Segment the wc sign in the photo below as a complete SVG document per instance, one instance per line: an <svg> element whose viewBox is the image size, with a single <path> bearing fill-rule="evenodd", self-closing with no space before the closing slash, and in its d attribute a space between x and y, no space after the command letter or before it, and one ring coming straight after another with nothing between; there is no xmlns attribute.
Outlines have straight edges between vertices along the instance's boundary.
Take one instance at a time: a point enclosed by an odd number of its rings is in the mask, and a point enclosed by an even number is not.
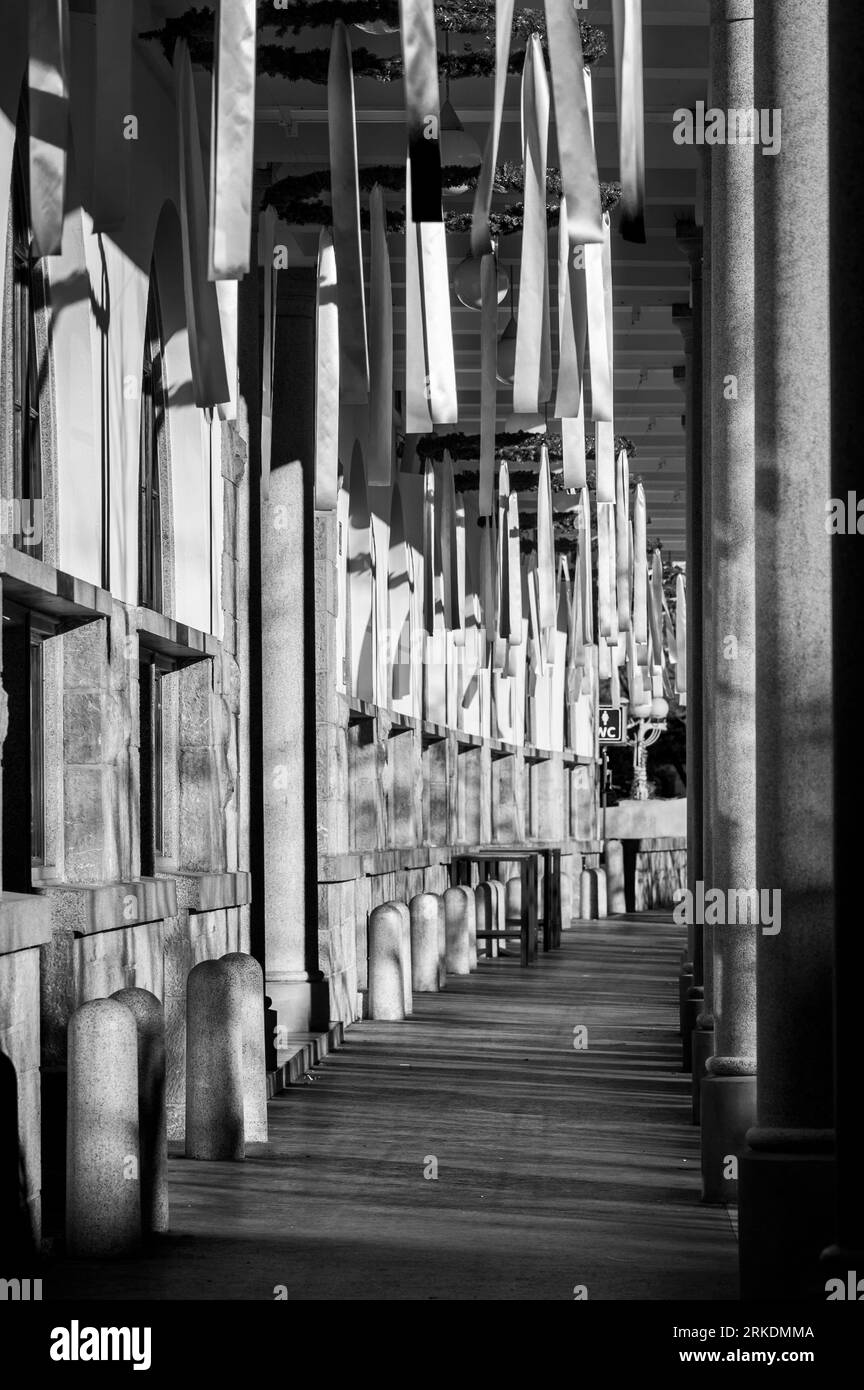
<svg viewBox="0 0 864 1390"><path fill-rule="evenodd" d="M619 744L623 742L622 733L622 708L618 706L611 706L607 707L601 706L598 711L598 734L600 744Z"/></svg>

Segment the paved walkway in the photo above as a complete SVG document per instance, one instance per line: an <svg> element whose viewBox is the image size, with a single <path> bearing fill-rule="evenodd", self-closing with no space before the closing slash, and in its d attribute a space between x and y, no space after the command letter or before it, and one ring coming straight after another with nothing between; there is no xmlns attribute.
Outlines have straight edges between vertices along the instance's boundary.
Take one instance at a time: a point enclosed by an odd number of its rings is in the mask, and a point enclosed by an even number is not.
<svg viewBox="0 0 864 1390"><path fill-rule="evenodd" d="M45 1297L272 1299L279 1284L292 1299L573 1299L575 1285L585 1285L590 1300L736 1299L737 1251L729 1212L700 1206L698 1130L690 1125L690 1079L680 1071L680 1043L675 1032L681 929L651 913L599 923L574 924L560 949L523 972L514 958L485 963L469 978L449 980L446 993L415 997L416 1014L404 1024L361 1023L348 1030L345 1046L315 1069L314 1080L270 1102L271 1143L251 1148L245 1165L171 1160L172 1233L159 1253L137 1261L96 1267L66 1262L47 1272ZM587 1050L573 1048L575 1027L587 1028ZM438 1180L424 1177L435 1158Z"/></svg>

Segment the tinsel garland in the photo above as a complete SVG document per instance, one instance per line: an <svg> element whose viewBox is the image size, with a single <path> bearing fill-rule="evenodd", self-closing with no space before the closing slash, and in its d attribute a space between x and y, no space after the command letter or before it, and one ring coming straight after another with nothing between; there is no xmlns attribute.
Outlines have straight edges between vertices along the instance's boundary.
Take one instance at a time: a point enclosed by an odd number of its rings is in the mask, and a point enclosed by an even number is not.
<svg viewBox="0 0 864 1390"><path fill-rule="evenodd" d="M145 31L139 37L160 42L167 57L171 60L175 43L182 38L187 42L192 63L210 69L213 65L214 14L210 9L193 9L180 16L167 19L162 29ZM257 68L259 76L281 77L291 81L306 81L318 84L326 83L329 64L329 47L301 50L276 44L259 43L257 49ZM438 75L451 79L493 75L495 59L494 48L471 50L460 53L438 52ZM402 55L381 56L362 46L353 48L352 65L355 78L366 77L383 82L400 81L402 74ZM592 63L607 52L604 31L580 20L585 63ZM270 6L259 5L259 29L280 27ZM508 72L521 73L525 54L524 49L512 50ZM351 5L334 6L334 17L351 22ZM455 23L460 7L450 6L449 11ZM537 32L543 33L538 16Z"/></svg>

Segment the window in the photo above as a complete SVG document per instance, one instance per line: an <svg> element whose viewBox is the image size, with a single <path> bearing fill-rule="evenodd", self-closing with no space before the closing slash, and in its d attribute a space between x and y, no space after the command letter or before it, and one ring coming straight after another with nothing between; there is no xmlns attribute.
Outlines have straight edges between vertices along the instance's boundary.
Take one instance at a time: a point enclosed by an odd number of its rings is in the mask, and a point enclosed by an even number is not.
<svg viewBox="0 0 864 1390"><path fill-rule="evenodd" d="M164 855L163 780L164 747L163 740L162 679L171 668L170 662L151 652L142 649L139 664L139 731L141 871L142 876L153 876L157 867L157 860Z"/></svg>
<svg viewBox="0 0 864 1390"><path fill-rule="evenodd" d="M32 892L32 867L44 864L45 853L43 642L56 634L55 624L48 618L6 602L3 613L4 668L3 680L8 702L8 729L3 751L3 888L18 892Z"/></svg>
<svg viewBox="0 0 864 1390"><path fill-rule="evenodd" d="M161 329L153 279L151 275L151 287L148 301L142 379L140 442L139 553L139 605L155 610L162 610L162 559L160 477L160 464L164 410L161 346Z"/></svg>
<svg viewBox="0 0 864 1390"><path fill-rule="evenodd" d="M17 510L12 528L14 546L38 558L42 557L41 534L42 469L39 402L40 397L38 352L36 339L32 263L30 245L29 215L20 158L16 157L14 164L11 207L12 293L12 332L11 336L13 437L12 442L12 472L13 506ZM19 150L23 144L19 136Z"/></svg>

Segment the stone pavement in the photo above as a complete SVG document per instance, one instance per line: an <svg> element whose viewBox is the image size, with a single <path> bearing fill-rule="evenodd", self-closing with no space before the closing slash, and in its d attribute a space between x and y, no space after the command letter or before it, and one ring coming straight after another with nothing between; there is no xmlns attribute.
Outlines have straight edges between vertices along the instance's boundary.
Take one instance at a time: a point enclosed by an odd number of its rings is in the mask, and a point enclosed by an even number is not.
<svg viewBox="0 0 864 1390"><path fill-rule="evenodd" d="M573 1300L575 1285L585 1286L589 1300L737 1299L737 1250L729 1211L699 1204L699 1130L690 1124L690 1077L681 1072L677 1019L677 975L683 931L661 914L640 914L599 923L573 923L561 948L524 972L513 957L484 963L469 978L450 978L445 994L415 996L415 1014L403 1024L362 1022L348 1030L345 1045L316 1068L312 1080L270 1101L270 1143L251 1147L243 1164L170 1160L171 1235L145 1258L98 1266L61 1261L46 1269L44 1298L272 1299L279 1285L290 1300Z"/></svg>

